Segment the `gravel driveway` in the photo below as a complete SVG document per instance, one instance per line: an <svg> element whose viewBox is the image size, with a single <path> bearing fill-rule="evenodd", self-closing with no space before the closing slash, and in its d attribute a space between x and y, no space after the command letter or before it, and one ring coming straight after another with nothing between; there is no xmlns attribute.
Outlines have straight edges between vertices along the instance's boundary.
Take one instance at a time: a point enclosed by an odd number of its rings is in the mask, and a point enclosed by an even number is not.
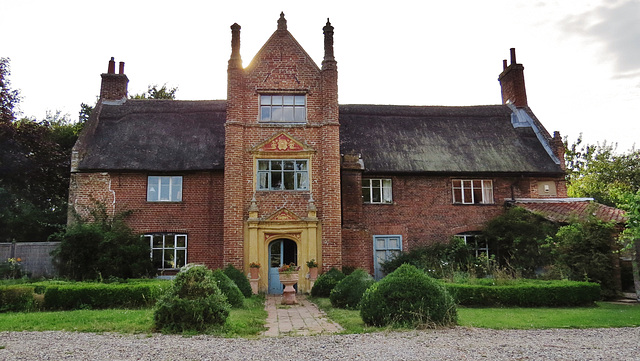
<svg viewBox="0 0 640 361"><path fill-rule="evenodd" d="M640 360L640 328L533 330L529 331L513 330L500 331L483 329L457 327L452 329L402 332L377 333L364 335L342 335L245 339L224 339L205 336L186 338L182 336L98 334L62 332L0 332L0 360L267 360L495 360Z"/></svg>

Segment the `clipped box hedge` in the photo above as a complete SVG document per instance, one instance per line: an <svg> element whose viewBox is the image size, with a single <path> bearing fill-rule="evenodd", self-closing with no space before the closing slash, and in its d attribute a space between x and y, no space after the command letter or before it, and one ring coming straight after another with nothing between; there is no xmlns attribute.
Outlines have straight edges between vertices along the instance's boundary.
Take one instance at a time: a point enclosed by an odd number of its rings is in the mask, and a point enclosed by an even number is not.
<svg viewBox="0 0 640 361"><path fill-rule="evenodd" d="M12 285L8 286L4 286L0 287L0 312L23 312L38 311L42 306L42 295L37 295L34 291L36 287L25 285Z"/></svg>
<svg viewBox="0 0 640 361"><path fill-rule="evenodd" d="M445 283L446 287L458 304L468 306L507 306L530 307L549 307L582 306L590 305L600 299L600 285L596 283L567 281L537 281L530 280L502 285Z"/></svg>
<svg viewBox="0 0 640 361"><path fill-rule="evenodd" d="M172 286L170 282L162 281L164 282L143 282L121 283L106 284L100 283L76 283L57 285L47 285L44 291L44 308L48 310L96 309L113 308L136 308L149 307L154 305L159 296L169 287Z"/></svg>

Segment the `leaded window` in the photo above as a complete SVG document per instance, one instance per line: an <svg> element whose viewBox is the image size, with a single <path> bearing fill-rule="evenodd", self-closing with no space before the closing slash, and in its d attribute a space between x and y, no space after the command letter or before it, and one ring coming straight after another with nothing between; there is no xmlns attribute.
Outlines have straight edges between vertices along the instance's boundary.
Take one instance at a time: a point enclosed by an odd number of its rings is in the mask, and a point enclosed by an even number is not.
<svg viewBox="0 0 640 361"><path fill-rule="evenodd" d="M454 179L452 182L453 203L464 204L490 204L494 203L493 196L493 186L491 180L468 180Z"/></svg>
<svg viewBox="0 0 640 361"><path fill-rule="evenodd" d="M309 190L309 181L308 160L281 160L258 160L257 183L257 190Z"/></svg>
<svg viewBox="0 0 640 361"><path fill-rule="evenodd" d="M306 95L288 95L260 95L260 121L271 122L306 122Z"/></svg>
<svg viewBox="0 0 640 361"><path fill-rule="evenodd" d="M147 201L152 202L182 202L182 176L148 176L147 193Z"/></svg>
<svg viewBox="0 0 640 361"><path fill-rule="evenodd" d="M158 269L178 269L186 265L187 261L187 234L165 233L154 233L143 235L149 241L151 252L150 256L154 266Z"/></svg>
<svg viewBox="0 0 640 361"><path fill-rule="evenodd" d="M384 204L388 204L393 202L392 197L392 184L391 179L362 179L362 195L364 203Z"/></svg>

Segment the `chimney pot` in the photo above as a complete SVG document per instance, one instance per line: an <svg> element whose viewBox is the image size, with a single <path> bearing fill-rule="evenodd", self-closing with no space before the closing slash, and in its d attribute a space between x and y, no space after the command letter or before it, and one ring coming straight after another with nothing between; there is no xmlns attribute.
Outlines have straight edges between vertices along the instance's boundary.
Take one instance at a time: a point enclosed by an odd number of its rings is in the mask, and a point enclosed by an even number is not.
<svg viewBox="0 0 640 361"><path fill-rule="evenodd" d="M123 62L119 62L119 74L124 74L124 67L125 63Z"/></svg>
<svg viewBox="0 0 640 361"><path fill-rule="evenodd" d="M507 69L507 60L505 59L503 59L503 71Z"/></svg>
<svg viewBox="0 0 640 361"><path fill-rule="evenodd" d="M511 60L511 64L516 64L516 55L515 48L511 48L510 50Z"/></svg>
<svg viewBox="0 0 640 361"><path fill-rule="evenodd" d="M111 57L111 58L108 64L108 69L107 73L110 74L115 74L115 62L114 57Z"/></svg>

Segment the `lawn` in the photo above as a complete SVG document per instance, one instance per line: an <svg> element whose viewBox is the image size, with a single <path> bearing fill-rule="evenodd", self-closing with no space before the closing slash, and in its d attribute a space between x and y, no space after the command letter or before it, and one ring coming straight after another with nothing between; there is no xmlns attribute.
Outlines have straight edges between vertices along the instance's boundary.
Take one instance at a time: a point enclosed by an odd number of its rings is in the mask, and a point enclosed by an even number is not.
<svg viewBox="0 0 640 361"><path fill-rule="evenodd" d="M595 328L618 327L640 327L640 305L621 305L602 302L598 302L596 306L590 307L562 308L474 308L458 307L458 325L463 326L496 329L538 329L561 328ZM338 323L346 330L342 333L363 333L380 331L380 328L366 326L360 317L359 311L338 309L332 307L328 298L309 298L326 312L329 318Z"/></svg>
<svg viewBox="0 0 640 361"><path fill-rule="evenodd" d="M87 332L151 333L153 326L153 309L145 309L131 310L127 309L109 309L105 310L83 310L48 312L12 313L0 313L0 331L45 331L49 330ZM240 309L232 309L225 325L211 332L212 334L224 337L254 337L263 331L267 314L264 308L264 297L255 296L245 300L244 307Z"/></svg>

